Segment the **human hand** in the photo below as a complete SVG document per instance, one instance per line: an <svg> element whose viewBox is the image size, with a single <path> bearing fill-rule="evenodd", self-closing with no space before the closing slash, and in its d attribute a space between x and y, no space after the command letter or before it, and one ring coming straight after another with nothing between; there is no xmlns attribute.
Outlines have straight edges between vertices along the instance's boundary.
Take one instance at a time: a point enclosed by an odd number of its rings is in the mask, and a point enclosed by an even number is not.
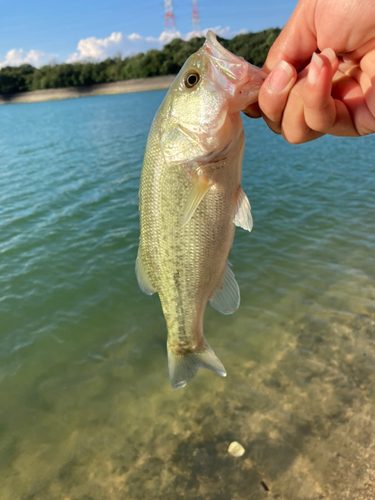
<svg viewBox="0 0 375 500"><path fill-rule="evenodd" d="M375 3L364 0L351 0L345 3L340 0L300 0L295 11L270 51L263 69L270 74L262 86L259 96L259 107L253 105L246 109L245 113L253 117L263 116L270 128L277 133L282 133L285 139L292 143L300 143L315 139L326 133L341 136L358 136L375 132L375 54ZM314 54L317 49L322 50L321 54Z"/></svg>

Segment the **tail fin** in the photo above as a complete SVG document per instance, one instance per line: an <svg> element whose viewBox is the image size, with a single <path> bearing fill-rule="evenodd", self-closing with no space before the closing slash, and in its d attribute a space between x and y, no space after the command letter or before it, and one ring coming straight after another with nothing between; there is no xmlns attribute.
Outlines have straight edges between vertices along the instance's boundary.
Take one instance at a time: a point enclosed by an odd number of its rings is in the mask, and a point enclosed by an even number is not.
<svg viewBox="0 0 375 500"><path fill-rule="evenodd" d="M168 364L170 381L173 389L181 388L188 384L195 376L199 368L203 368L211 370L217 373L222 377L226 377L227 373L224 367L207 342L205 342L204 350L200 352L189 352L185 354L176 354L168 346Z"/></svg>

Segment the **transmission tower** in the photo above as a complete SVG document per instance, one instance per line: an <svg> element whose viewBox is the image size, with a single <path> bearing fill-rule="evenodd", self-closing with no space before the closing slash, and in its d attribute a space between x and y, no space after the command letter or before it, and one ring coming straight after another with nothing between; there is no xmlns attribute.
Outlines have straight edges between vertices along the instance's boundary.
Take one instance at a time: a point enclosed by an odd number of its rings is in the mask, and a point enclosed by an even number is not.
<svg viewBox="0 0 375 500"><path fill-rule="evenodd" d="M167 31L170 31L175 32L176 30L176 25L174 16L172 0L164 0L165 18L165 27Z"/></svg>
<svg viewBox="0 0 375 500"><path fill-rule="evenodd" d="M192 0L192 30L195 31L200 31L200 27L199 14L197 0Z"/></svg>

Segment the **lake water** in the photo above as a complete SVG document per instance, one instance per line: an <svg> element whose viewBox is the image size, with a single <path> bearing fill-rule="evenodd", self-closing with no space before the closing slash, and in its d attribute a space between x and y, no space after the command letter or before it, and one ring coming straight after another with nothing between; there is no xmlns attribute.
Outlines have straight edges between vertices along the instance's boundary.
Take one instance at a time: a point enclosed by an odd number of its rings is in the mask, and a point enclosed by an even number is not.
<svg viewBox="0 0 375 500"><path fill-rule="evenodd" d="M262 121L245 119L246 147L242 185L251 202L255 226L251 234L237 228L230 259L241 290L241 306L235 314L224 317L208 305L204 320L205 335L228 371L226 380L203 369L186 388L173 392L168 379L165 323L157 295L149 297L139 291L133 271L139 235L138 186L148 129L165 91L0 107L0 500L266 500L370 500L375 498L375 194L375 137L344 139L326 137L306 145L292 146L268 130ZM228 445L237 439L247 451L240 459L227 454Z"/></svg>

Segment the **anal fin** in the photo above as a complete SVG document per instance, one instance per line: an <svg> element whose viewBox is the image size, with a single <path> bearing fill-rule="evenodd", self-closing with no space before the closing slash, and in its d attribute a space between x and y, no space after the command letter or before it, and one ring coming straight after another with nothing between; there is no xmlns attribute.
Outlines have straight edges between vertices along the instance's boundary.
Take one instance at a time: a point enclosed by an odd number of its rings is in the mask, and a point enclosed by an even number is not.
<svg viewBox="0 0 375 500"><path fill-rule="evenodd" d="M211 298L210 301L211 306L218 310L220 312L224 314L231 314L238 309L240 302L240 293L239 288L234 275L230 267L229 261L227 263L226 270L222 280L219 286Z"/></svg>
<svg viewBox="0 0 375 500"><path fill-rule="evenodd" d="M135 266L135 271L139 287L144 293L148 295L152 295L156 291L152 285L146 272L142 261L140 249L139 248Z"/></svg>
<svg viewBox="0 0 375 500"><path fill-rule="evenodd" d="M251 208L250 203L246 195L241 186L239 186L236 195L236 208L235 215L233 221L237 227L241 227L246 230L250 232L253 227L253 221L251 213Z"/></svg>

